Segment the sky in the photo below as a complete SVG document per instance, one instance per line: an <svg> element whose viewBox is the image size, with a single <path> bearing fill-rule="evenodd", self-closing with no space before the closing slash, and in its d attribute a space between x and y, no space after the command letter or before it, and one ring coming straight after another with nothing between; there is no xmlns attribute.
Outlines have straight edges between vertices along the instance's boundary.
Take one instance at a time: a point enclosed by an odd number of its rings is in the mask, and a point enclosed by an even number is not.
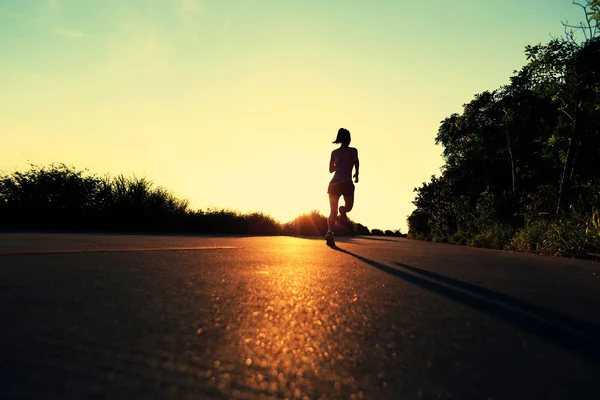
<svg viewBox="0 0 600 400"><path fill-rule="evenodd" d="M442 148L434 143L441 120L461 110L478 93L507 84L512 73L525 64L524 45L546 42L564 32L561 21L579 22L584 13L569 0L375 0L369 1L309 0L0 0L0 173L6 173L60 162L92 173L144 177L189 201L193 209L224 208L246 212L263 211L284 223L312 209L328 214L329 157L338 128L348 128L360 159L360 181L356 184L355 205L349 217L371 228L407 231L406 218L413 210L414 188L440 173Z"/></svg>

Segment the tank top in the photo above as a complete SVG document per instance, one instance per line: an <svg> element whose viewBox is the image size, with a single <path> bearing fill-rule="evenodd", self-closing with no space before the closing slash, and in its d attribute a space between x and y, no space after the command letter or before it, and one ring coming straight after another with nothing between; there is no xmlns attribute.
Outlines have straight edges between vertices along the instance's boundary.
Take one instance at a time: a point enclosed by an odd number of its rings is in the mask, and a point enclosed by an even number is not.
<svg viewBox="0 0 600 400"><path fill-rule="evenodd" d="M333 177L331 181L339 181L352 180L352 170L354 165L355 159L355 149L348 147L346 148L342 147L335 151L334 152L334 161L336 169Z"/></svg>

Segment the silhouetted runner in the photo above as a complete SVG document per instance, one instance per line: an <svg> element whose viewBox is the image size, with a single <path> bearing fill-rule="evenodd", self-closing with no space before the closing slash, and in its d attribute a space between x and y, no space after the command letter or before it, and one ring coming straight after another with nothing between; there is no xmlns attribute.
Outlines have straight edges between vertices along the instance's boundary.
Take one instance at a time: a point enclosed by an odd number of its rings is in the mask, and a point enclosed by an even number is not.
<svg viewBox="0 0 600 400"><path fill-rule="evenodd" d="M326 241L329 246L335 245L334 234L334 226L338 212L338 205L340 196L344 196L344 205L339 207L340 219L340 223L347 224L347 213L353 209L355 185L352 181L352 177L354 177L354 182L358 184L359 166L358 152L356 148L349 147L351 140L350 132L344 128L339 128L336 139L333 143L341 145L338 149L332 151L329 166L330 173L335 172L333 177L329 184L328 189L330 208L330 213L328 219L328 231L326 235ZM355 174L352 175L352 168L355 168Z"/></svg>

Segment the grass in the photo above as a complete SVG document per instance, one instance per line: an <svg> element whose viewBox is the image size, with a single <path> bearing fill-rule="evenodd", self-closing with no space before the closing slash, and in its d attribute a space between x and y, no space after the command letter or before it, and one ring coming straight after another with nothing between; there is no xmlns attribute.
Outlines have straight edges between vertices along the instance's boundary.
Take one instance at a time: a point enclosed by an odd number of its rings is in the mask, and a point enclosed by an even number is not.
<svg viewBox="0 0 600 400"><path fill-rule="evenodd" d="M476 233L459 230L447 238L448 243L473 247L508 250L554 256L596 260L600 260L600 214L594 210L591 214L579 213L572 210L569 214L557 219L539 218L529 218L522 228L515 230L510 226L497 223L491 223L486 227L481 227ZM413 239L432 240L429 238L423 238L412 234L408 237Z"/></svg>
<svg viewBox="0 0 600 400"><path fill-rule="evenodd" d="M594 209L591 214L587 215L573 211L568 215L556 220L542 220L532 221L516 233L512 240L511 249L515 250L555 256L580 258L585 259L599 259L600 249L600 214Z"/></svg>
<svg viewBox="0 0 600 400"><path fill-rule="evenodd" d="M17 171L0 176L0 228L23 229L46 229L100 231L212 233L234 234L324 236L327 230L327 218L315 210L300 216L291 221L283 224L263 212L244 213L234 210L219 209L197 210L191 209L187 200L179 199L166 188L158 186L146 178L119 176L98 176L86 170L80 170L61 164L52 164L45 167L32 165L28 171ZM339 235L371 234L366 226L352 222L348 229L335 229Z"/></svg>

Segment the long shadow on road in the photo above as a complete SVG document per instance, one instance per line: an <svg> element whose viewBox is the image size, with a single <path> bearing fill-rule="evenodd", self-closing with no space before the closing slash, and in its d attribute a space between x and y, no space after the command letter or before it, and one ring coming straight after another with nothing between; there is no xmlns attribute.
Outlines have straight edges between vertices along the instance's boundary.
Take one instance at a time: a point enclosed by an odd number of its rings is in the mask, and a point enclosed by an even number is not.
<svg viewBox="0 0 600 400"><path fill-rule="evenodd" d="M361 239L377 241L384 242L384 241L398 243L398 240L391 239L378 236L373 237L371 236L356 236L357 239ZM350 239L353 239L355 237L350 237Z"/></svg>
<svg viewBox="0 0 600 400"><path fill-rule="evenodd" d="M528 303L517 298L415 267L399 263L393 263L402 269L396 268L374 261L338 247L333 249L349 255L369 265L420 287L476 309L496 316L543 339L552 341L558 345L568 350L577 352L596 364L600 364L600 348L597 340L600 335L600 327L573 318L563 314Z"/></svg>

